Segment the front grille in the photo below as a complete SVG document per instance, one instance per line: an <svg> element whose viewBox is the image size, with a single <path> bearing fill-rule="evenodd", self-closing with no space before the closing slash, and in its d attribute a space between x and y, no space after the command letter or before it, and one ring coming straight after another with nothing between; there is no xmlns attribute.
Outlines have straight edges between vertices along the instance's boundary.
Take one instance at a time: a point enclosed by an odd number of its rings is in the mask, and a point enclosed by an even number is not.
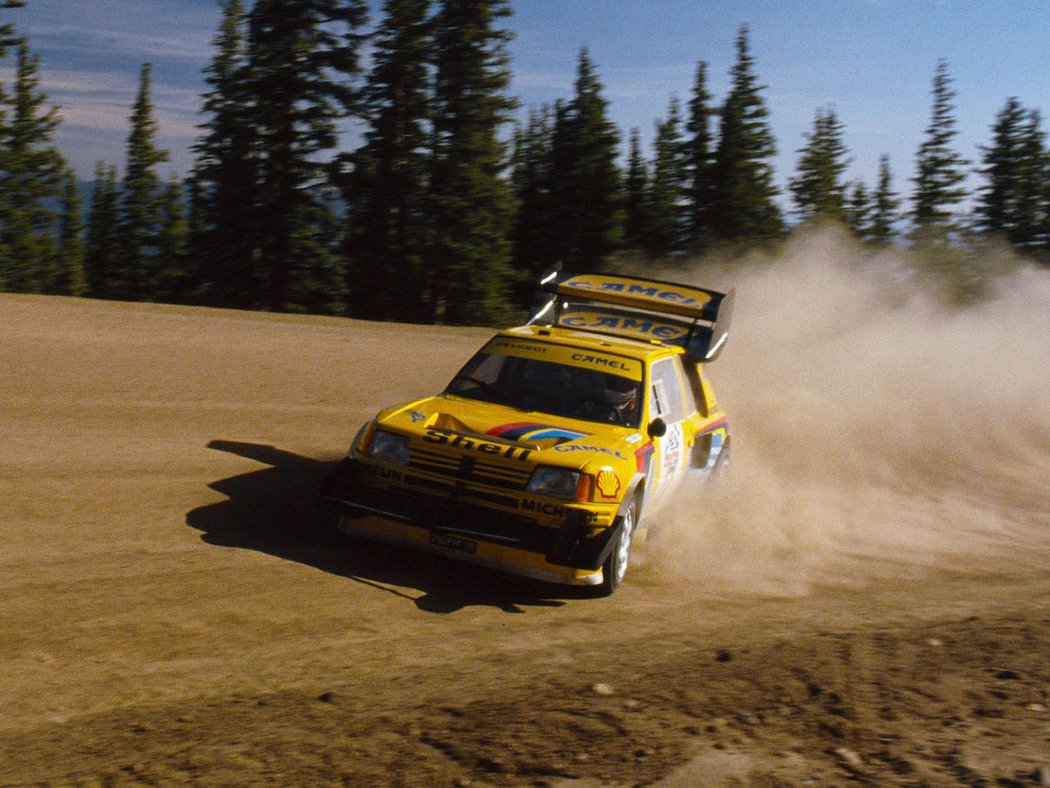
<svg viewBox="0 0 1050 788"><path fill-rule="evenodd" d="M410 450L409 467L418 470L460 481L469 481L503 489L524 490L531 474L531 467L516 467L508 462L495 462L479 458L477 454L465 453L458 455L433 451L417 447Z"/></svg>
<svg viewBox="0 0 1050 788"><path fill-rule="evenodd" d="M508 508L519 508L519 498L476 489L465 490L461 487L443 481L431 479L407 473L404 477L404 482L411 486L437 492L444 496L443 500L458 494L462 494L472 499L487 502Z"/></svg>

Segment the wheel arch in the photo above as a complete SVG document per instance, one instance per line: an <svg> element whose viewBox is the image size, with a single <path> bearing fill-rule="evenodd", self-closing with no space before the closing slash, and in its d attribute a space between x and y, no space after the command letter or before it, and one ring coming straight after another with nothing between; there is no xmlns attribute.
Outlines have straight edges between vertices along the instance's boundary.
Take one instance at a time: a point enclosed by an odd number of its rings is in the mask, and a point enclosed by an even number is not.
<svg viewBox="0 0 1050 788"><path fill-rule="evenodd" d="M646 482L647 478L645 474L641 473L636 473L628 484L625 492L622 498L617 514L621 515L625 512L628 505L633 501L636 505L636 519L640 521L645 502L647 490Z"/></svg>

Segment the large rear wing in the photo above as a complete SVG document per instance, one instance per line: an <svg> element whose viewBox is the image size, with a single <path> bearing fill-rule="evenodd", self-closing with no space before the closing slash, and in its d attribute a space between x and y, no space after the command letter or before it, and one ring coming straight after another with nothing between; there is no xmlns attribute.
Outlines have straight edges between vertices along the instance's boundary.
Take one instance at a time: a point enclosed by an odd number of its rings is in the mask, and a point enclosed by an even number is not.
<svg viewBox="0 0 1050 788"><path fill-rule="evenodd" d="M555 325L679 346L695 361L713 361L718 357L728 336L735 291L726 293L670 282L618 275L588 274L565 276L559 266L546 272L541 279L536 301L529 324Z"/></svg>

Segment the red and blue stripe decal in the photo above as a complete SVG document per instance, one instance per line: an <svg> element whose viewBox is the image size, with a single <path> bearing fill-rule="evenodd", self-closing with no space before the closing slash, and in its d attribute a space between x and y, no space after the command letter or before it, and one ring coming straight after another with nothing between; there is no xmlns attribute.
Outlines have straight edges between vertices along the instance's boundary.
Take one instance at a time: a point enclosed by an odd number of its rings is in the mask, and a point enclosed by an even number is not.
<svg viewBox="0 0 1050 788"><path fill-rule="evenodd" d="M555 426L536 423L511 423L490 429L486 434L493 436L515 441L545 440L550 439L576 440L588 436L586 433L563 429Z"/></svg>
<svg viewBox="0 0 1050 788"><path fill-rule="evenodd" d="M703 436L716 431L722 429L728 432L728 417L723 417L707 425L698 432L694 434L694 441Z"/></svg>
<svg viewBox="0 0 1050 788"><path fill-rule="evenodd" d="M651 441L635 451L636 464L639 472L647 474L652 458L655 449L654 445Z"/></svg>

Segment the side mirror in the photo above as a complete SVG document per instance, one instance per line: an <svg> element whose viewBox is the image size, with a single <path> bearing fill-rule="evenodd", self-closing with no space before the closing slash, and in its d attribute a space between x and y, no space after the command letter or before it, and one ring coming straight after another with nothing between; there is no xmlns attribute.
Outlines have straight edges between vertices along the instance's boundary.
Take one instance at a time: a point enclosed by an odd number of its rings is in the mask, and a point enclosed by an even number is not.
<svg viewBox="0 0 1050 788"><path fill-rule="evenodd" d="M651 438L661 438L667 433L667 426L663 419L658 417L649 424L648 431Z"/></svg>

